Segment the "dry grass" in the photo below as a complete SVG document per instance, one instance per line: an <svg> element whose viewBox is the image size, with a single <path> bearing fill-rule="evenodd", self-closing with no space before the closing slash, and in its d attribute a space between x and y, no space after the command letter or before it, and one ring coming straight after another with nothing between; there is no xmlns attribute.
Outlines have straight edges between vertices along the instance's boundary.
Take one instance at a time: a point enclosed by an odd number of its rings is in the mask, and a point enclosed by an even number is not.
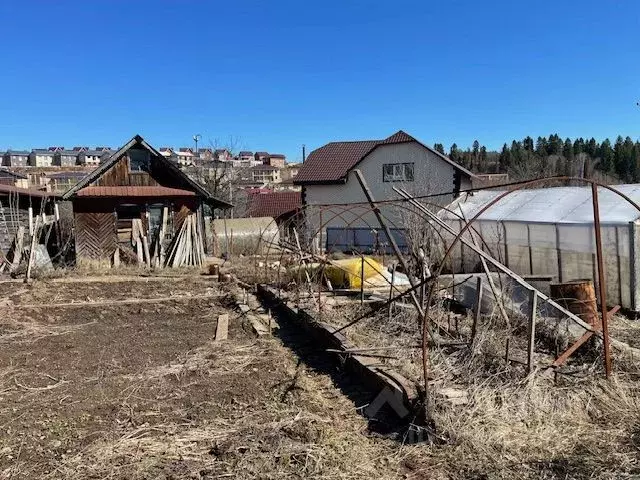
<svg viewBox="0 0 640 480"><path fill-rule="evenodd" d="M431 348L429 357L430 379L430 410L442 445L404 446L403 464L412 471L410 478L442 478L455 479L478 478L640 478L640 388L636 381L640 372L638 360L619 355L614 358L616 377L610 381L603 380L602 361L597 350L573 356L571 363L556 380L551 370L541 370L528 377L522 365L504 362L506 326L498 317L484 318L472 352L468 346ZM388 319L385 312L362 321L345 332L358 347L386 347L379 353L397 358L380 360L414 381L422 382L421 351L410 347L421 343L416 314L401 312ZM524 331L520 319L512 319L511 356L524 358ZM616 319L614 334L625 333L624 341L640 344L640 330L636 322ZM358 305L336 308L325 316L342 326L358 315L362 309ZM441 387L452 387L466 391L469 403L456 407L437 395ZM458 331L453 338L469 340L470 318L458 317ZM443 326L454 325L445 309L436 307L432 316ZM553 352L544 353L545 345L540 344L537 356L542 363L551 363Z"/></svg>

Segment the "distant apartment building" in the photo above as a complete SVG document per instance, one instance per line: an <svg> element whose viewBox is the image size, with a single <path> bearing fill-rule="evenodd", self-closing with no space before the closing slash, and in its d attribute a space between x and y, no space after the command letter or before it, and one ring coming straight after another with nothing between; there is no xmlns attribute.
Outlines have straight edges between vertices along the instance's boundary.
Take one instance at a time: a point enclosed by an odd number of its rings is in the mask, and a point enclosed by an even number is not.
<svg viewBox="0 0 640 480"><path fill-rule="evenodd" d="M89 147L83 146L74 146L72 150L76 152L82 152L90 150Z"/></svg>
<svg viewBox="0 0 640 480"><path fill-rule="evenodd" d="M49 149L34 149L29 153L28 160L28 164L33 167L50 167L54 165L54 160L56 152Z"/></svg>
<svg viewBox="0 0 640 480"><path fill-rule="evenodd" d="M14 167L24 167L28 165L29 152L25 151L14 151L10 150L5 153L2 162L3 166Z"/></svg>
<svg viewBox="0 0 640 480"><path fill-rule="evenodd" d="M108 156L108 152L102 152L98 150L89 150L83 150L78 153L78 163L81 165L95 166L99 165L103 156Z"/></svg>
<svg viewBox="0 0 640 480"><path fill-rule="evenodd" d="M257 165L250 168L252 182L263 184L270 184L277 183L281 182L280 170L276 167L268 165Z"/></svg>
<svg viewBox="0 0 640 480"><path fill-rule="evenodd" d="M62 150L56 152L56 156L54 158L54 165L64 167L69 167L74 166L78 164L78 158L79 152L72 150Z"/></svg>
<svg viewBox="0 0 640 480"><path fill-rule="evenodd" d="M286 158L285 155L281 154L269 154L268 159L266 162L266 164L279 168L283 168L284 167L286 162Z"/></svg>

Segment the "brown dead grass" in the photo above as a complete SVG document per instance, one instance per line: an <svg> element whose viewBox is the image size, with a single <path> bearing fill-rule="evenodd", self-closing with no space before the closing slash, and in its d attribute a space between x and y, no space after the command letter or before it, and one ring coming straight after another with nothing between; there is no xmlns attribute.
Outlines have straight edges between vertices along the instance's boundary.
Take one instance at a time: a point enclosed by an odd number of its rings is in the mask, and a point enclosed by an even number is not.
<svg viewBox="0 0 640 480"><path fill-rule="evenodd" d="M437 478L456 479L479 478L495 479L508 478L638 478L640 474L640 386L637 381L640 371L640 361L617 353L614 359L616 375L610 382L603 379L602 362L598 351L584 352L574 357L555 382L552 371L540 370L528 378L523 366L513 363L507 366L504 361L505 326L497 317L485 318L472 353L469 347L431 348L429 358L430 380L430 410L443 445L405 445L402 463L411 471L408 478ZM347 337L360 347L386 347L378 352L395 358L378 360L422 384L421 350L411 347L421 343L415 314L397 312L390 321L385 312L367 319L346 330ZM324 313L324 317L339 326L346 324L362 311L355 300L352 307L334 307ZM631 345L640 343L640 329L636 322L617 318L612 335L621 334ZM455 407L436 393L444 386L467 391L468 404ZM512 357L523 358L522 326L513 318ZM452 339L469 339L470 318L459 317L457 334ZM449 313L437 307L432 313L444 327L449 324ZM537 357L542 363L552 361L552 353L544 354L544 345L539 345Z"/></svg>

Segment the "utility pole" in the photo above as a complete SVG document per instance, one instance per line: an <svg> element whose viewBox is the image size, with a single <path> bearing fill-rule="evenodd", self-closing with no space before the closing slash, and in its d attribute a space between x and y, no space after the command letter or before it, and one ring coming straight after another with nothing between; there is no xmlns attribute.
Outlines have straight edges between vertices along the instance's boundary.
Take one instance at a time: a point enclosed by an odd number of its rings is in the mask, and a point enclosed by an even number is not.
<svg viewBox="0 0 640 480"><path fill-rule="evenodd" d="M201 136L200 134L196 134L192 136L195 143L195 150L196 156L198 153L198 142L201 138Z"/></svg>

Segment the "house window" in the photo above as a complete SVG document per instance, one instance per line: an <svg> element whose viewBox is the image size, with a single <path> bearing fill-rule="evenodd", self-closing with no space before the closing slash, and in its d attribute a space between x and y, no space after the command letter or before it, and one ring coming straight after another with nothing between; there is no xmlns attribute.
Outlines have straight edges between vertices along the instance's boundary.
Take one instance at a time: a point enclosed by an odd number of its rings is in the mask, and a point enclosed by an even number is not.
<svg viewBox="0 0 640 480"><path fill-rule="evenodd" d="M399 182L403 181L407 182L414 181L414 163L398 163L394 164L383 164L383 182Z"/></svg>
<svg viewBox="0 0 640 480"><path fill-rule="evenodd" d="M147 150L137 149L131 149L128 153L130 161L129 163L130 167L130 172L148 172L149 168L149 153Z"/></svg>

